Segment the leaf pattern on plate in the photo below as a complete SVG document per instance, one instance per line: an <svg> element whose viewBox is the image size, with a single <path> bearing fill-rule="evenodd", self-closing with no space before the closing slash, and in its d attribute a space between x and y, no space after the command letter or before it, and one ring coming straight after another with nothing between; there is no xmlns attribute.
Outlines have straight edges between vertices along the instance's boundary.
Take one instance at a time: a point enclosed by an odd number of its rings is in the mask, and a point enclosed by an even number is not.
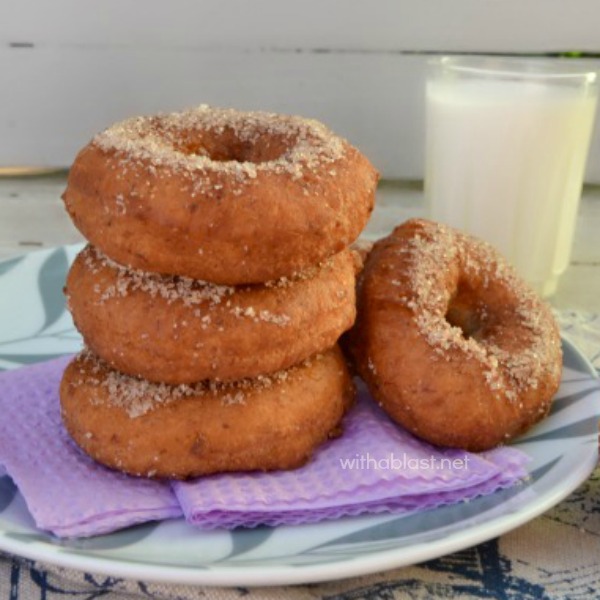
<svg viewBox="0 0 600 600"><path fill-rule="evenodd" d="M0 277L6 273L7 273L19 264L26 256L19 256L14 258L13 258L0 262Z"/></svg>
<svg viewBox="0 0 600 600"><path fill-rule="evenodd" d="M241 529L232 531L232 551L222 560L228 560L238 556L262 545L273 534L273 528L267 527L258 527L254 529Z"/></svg>
<svg viewBox="0 0 600 600"><path fill-rule="evenodd" d="M556 399L551 406L550 414L553 415L563 410L572 406L596 391L597 391L599 385L593 385L588 388L573 393L567 396Z"/></svg>
<svg viewBox="0 0 600 600"><path fill-rule="evenodd" d="M37 354L0 354L0 359L20 364L20 365L31 364L43 361L50 360L63 356L69 353L61 353Z"/></svg>
<svg viewBox="0 0 600 600"><path fill-rule="evenodd" d="M556 440L569 438L586 437L598 430L598 426L599 420L597 415L593 415L579 421L536 435L531 436L527 438L527 443L556 439Z"/></svg>
<svg viewBox="0 0 600 600"><path fill-rule="evenodd" d="M61 247L54 250L45 260L38 274L38 289L43 305L45 313L45 320L39 332L41 332L58 320L66 308L66 303L63 291L64 280L68 269L68 261L66 251Z"/></svg>
<svg viewBox="0 0 600 600"><path fill-rule="evenodd" d="M96 551L103 551L119 549L136 544L150 536L159 525L158 521L146 524L134 526L106 535L87 538L80 540L71 540L68 547Z"/></svg>
<svg viewBox="0 0 600 600"><path fill-rule="evenodd" d="M9 532L4 535L9 539L28 544L38 542L48 543L52 543L53 539L50 535L44 534L36 530L32 530L32 532Z"/></svg>

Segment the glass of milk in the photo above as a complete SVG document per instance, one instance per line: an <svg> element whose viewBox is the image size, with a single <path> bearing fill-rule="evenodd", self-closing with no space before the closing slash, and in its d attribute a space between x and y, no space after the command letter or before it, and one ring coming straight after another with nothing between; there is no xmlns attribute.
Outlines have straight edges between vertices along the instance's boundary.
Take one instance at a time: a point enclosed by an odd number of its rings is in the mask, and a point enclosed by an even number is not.
<svg viewBox="0 0 600 600"><path fill-rule="evenodd" d="M598 93L598 73L583 61L463 56L447 56L432 60L426 86L426 124L425 193L431 218L469 232L492 243L542 296L550 296L556 291L559 277L568 266L588 150L592 133Z"/></svg>

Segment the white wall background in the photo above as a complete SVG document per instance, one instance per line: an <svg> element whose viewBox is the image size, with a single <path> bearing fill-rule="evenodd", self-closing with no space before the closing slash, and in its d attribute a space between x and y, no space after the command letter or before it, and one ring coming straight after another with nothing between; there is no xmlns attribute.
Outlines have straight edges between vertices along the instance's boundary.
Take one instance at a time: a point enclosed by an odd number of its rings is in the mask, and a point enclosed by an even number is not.
<svg viewBox="0 0 600 600"><path fill-rule="evenodd" d="M0 166L66 166L94 133L118 119L135 114L177 109L201 103L294 113L318 118L359 146L388 178L418 178L422 177L424 68L429 52L455 52L544 53L574 50L600 53L600 2L594 0L233 0L0 0ZM596 127L588 168L588 181L600 182L600 126Z"/></svg>

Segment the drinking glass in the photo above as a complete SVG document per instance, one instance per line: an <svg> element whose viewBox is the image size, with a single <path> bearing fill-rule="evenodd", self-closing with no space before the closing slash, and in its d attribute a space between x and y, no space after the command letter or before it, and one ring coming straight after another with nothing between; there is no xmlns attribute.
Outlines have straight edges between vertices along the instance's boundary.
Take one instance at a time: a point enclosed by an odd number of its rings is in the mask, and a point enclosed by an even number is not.
<svg viewBox="0 0 600 600"><path fill-rule="evenodd" d="M573 236L598 97L598 71L584 61L565 59L523 59L488 56L443 56L432 61L428 73L426 92L426 129L425 194L431 218L480 237L494 245L516 268L520 275L543 296L555 294L560 276L569 264Z"/></svg>

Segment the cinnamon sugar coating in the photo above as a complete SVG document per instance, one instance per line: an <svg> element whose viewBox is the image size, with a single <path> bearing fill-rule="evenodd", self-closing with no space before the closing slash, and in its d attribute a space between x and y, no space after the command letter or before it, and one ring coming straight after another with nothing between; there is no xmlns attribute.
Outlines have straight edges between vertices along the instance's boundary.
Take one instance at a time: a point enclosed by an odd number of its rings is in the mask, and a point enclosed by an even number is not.
<svg viewBox="0 0 600 600"><path fill-rule="evenodd" d="M550 308L517 275L514 270L490 245L445 226L425 220L413 219L396 228L388 237L377 242L368 257L359 283L357 324L351 333L351 347L360 373L373 395L391 417L418 436L435 444L477 451L488 449L505 442L522 433L546 415L560 382L562 358L559 330Z"/></svg>
<svg viewBox="0 0 600 600"><path fill-rule="evenodd" d="M299 467L309 459L314 449L328 438L338 434L341 418L353 402L354 390L341 350L335 348L286 370L271 375L229 383L202 382L191 385L172 386L153 383L114 371L106 363L86 350L70 363L64 374L60 390L62 417L69 434L86 453L102 464L136 476L182 479L219 472L288 469Z"/></svg>
<svg viewBox="0 0 600 600"><path fill-rule="evenodd" d="M334 345L341 334L352 326L355 318L355 278L356 260L351 250L346 250L296 275L262 284L235 287L218 285L185 278L146 273L120 266L89 245L79 254L68 274L66 292L73 318L87 345L112 366L125 373L169 384L190 383L209 378L223 381L263 375L286 368Z"/></svg>
<svg viewBox="0 0 600 600"><path fill-rule="evenodd" d="M229 285L269 281L299 271L338 253L357 238L367 221L373 206L378 173L359 151L316 121L261 112L243 112L202 106L185 112L128 119L97 135L77 156L72 167L63 199L71 218L86 238L118 263L147 271L184 276Z"/></svg>

